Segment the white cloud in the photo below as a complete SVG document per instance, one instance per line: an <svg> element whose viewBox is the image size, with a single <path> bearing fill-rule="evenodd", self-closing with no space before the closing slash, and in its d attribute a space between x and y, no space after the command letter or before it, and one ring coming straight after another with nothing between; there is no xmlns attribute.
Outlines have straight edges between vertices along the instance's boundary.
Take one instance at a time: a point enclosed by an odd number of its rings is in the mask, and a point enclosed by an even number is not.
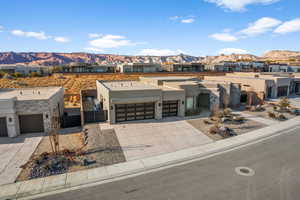
<svg viewBox="0 0 300 200"><path fill-rule="evenodd" d="M0 25L0 32L3 32L4 27Z"/></svg>
<svg viewBox="0 0 300 200"><path fill-rule="evenodd" d="M102 34L93 33L89 33L88 36L90 38L97 38L102 36Z"/></svg>
<svg viewBox="0 0 300 200"><path fill-rule="evenodd" d="M169 19L173 21L177 21L182 23L189 24L195 22L195 16L191 15L187 15L189 16L173 16L169 18Z"/></svg>
<svg viewBox="0 0 300 200"><path fill-rule="evenodd" d="M45 40L50 38L52 37L48 36L43 32L25 32L21 30L12 30L11 33L12 34L16 36L30 37L33 38L40 40Z"/></svg>
<svg viewBox="0 0 300 200"><path fill-rule="evenodd" d="M227 42L233 42L238 40L239 39L235 36L229 33L218 33L210 35L210 37L216 40Z"/></svg>
<svg viewBox="0 0 300 200"><path fill-rule="evenodd" d="M101 53L105 51L102 49L97 48L93 47L88 47L83 49L90 52L96 52L97 53L101 52Z"/></svg>
<svg viewBox="0 0 300 200"><path fill-rule="evenodd" d="M221 50L217 53L222 54L228 55L233 54L248 54L249 52L245 50L236 48L225 48Z"/></svg>
<svg viewBox="0 0 300 200"><path fill-rule="evenodd" d="M226 9L228 9L232 11L242 11L246 10L246 6L253 4L263 4L263 5L275 3L276 2L280 0L204 0L207 2L211 3L215 3L217 6L222 7Z"/></svg>
<svg viewBox="0 0 300 200"><path fill-rule="evenodd" d="M193 18L189 18L187 19L183 19L182 18L181 23L186 23L187 24L192 23L196 20Z"/></svg>
<svg viewBox="0 0 300 200"><path fill-rule="evenodd" d="M290 21L285 22L274 30L274 33L282 34L286 34L287 33L300 31L300 18L296 18L298 19L294 19Z"/></svg>
<svg viewBox="0 0 300 200"><path fill-rule="evenodd" d="M249 24L248 28L241 30L240 33L245 35L248 36L253 36L265 33L266 32L273 30L271 29L281 24L282 22L279 20L273 18L267 17L263 17L254 22Z"/></svg>
<svg viewBox="0 0 300 200"><path fill-rule="evenodd" d="M101 49L118 48L126 46L132 46L137 44L132 42L131 41L126 39L124 36L114 35L103 35L105 36L101 36L101 37L94 40L91 40L89 43L91 46L92 47L100 48Z"/></svg>
<svg viewBox="0 0 300 200"><path fill-rule="evenodd" d="M172 20L176 20L182 17L178 16L173 16L168 19Z"/></svg>
<svg viewBox="0 0 300 200"><path fill-rule="evenodd" d="M182 51L180 50L161 49L144 49L140 51L137 55L154 56L162 56L177 55L185 52Z"/></svg>
<svg viewBox="0 0 300 200"><path fill-rule="evenodd" d="M49 38L49 36L46 36L44 32L26 32L19 30L16 30L12 31L12 34L19 36L22 36L34 38L40 40L45 40Z"/></svg>
<svg viewBox="0 0 300 200"><path fill-rule="evenodd" d="M57 42L65 43L70 42L70 39L66 37L54 37L54 40Z"/></svg>

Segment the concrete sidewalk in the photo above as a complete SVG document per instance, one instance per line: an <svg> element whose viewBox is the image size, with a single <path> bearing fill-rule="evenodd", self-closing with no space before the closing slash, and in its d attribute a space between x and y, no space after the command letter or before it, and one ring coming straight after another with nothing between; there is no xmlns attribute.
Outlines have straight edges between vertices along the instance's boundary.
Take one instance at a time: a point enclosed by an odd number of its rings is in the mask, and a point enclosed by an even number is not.
<svg viewBox="0 0 300 200"><path fill-rule="evenodd" d="M82 171L70 173L27 181L8 185L0 186L0 199L10 198L11 199L19 199L23 197L29 197L33 195L45 195L53 191L54 193L67 191L81 187L86 187L112 181L119 178L124 178L150 172L154 170L158 170L198 160L210 156L228 151L261 141L277 135L284 134L285 130L292 129L300 125L300 117L296 117L296 118L283 122L239 136L219 141L198 147L183 150L158 156L146 158L142 159L114 165Z"/></svg>

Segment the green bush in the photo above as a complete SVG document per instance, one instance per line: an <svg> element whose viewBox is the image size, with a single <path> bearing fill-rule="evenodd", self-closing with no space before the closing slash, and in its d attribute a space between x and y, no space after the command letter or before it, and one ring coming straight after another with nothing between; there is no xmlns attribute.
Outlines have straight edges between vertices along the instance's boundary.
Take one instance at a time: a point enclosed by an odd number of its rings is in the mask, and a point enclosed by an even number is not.
<svg viewBox="0 0 300 200"><path fill-rule="evenodd" d="M2 79L5 74L5 72L1 71L0 72L0 79L1 77Z"/></svg>
<svg viewBox="0 0 300 200"><path fill-rule="evenodd" d="M16 72L11 75L16 78L23 77L23 74L18 72Z"/></svg>
<svg viewBox="0 0 300 200"><path fill-rule="evenodd" d="M31 77L39 77L41 75L37 72L32 72L28 75Z"/></svg>

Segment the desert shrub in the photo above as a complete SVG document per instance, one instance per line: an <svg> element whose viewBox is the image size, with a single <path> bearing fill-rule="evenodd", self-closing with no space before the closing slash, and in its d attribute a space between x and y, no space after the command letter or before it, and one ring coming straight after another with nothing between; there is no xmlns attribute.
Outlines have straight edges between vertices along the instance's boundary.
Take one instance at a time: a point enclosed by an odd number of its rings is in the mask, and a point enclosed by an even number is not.
<svg viewBox="0 0 300 200"><path fill-rule="evenodd" d="M219 131L219 126L217 124L213 126L209 129L209 133L212 134L217 134Z"/></svg>
<svg viewBox="0 0 300 200"><path fill-rule="evenodd" d="M1 71L0 72L0 79L1 77L2 79L5 74L5 72Z"/></svg>
<svg viewBox="0 0 300 200"><path fill-rule="evenodd" d="M278 106L279 106L281 110L283 110L287 109L290 105L291 104L289 100L287 99L289 98L281 98L279 102L278 101Z"/></svg>
<svg viewBox="0 0 300 200"><path fill-rule="evenodd" d="M203 120L204 124L208 125L209 124L213 124L208 120L204 120L204 122Z"/></svg>
<svg viewBox="0 0 300 200"><path fill-rule="evenodd" d="M276 117L275 113L271 112L268 112L268 116L271 118L276 118Z"/></svg>
<svg viewBox="0 0 300 200"><path fill-rule="evenodd" d="M286 116L282 114L281 113L278 117L278 120L284 121L287 120Z"/></svg>
<svg viewBox="0 0 300 200"><path fill-rule="evenodd" d="M225 116L226 114L227 116L232 114L232 110L230 108L226 108L226 110L225 108L223 112Z"/></svg>
<svg viewBox="0 0 300 200"><path fill-rule="evenodd" d="M37 72L32 72L28 75L31 77L39 77L41 75Z"/></svg>
<svg viewBox="0 0 300 200"><path fill-rule="evenodd" d="M16 72L12 74L13 77L18 78L23 76L24 75L19 72Z"/></svg>
<svg viewBox="0 0 300 200"><path fill-rule="evenodd" d="M241 116L237 116L233 118L234 122L243 123L245 120L245 118Z"/></svg>

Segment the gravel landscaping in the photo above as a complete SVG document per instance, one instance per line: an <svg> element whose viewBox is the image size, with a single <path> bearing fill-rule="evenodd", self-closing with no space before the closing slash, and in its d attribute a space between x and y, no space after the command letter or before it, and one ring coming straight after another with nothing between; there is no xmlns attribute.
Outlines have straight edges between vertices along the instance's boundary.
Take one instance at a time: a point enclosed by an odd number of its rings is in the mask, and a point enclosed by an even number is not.
<svg viewBox="0 0 300 200"><path fill-rule="evenodd" d="M227 122L223 123L225 124L220 124L222 125L229 128L233 130L235 134L239 135L256 130L262 128L266 127L266 125L260 123L252 120L246 119L245 120L243 123L240 124ZM214 122L212 121L208 118L202 118L200 119L190 120L186 121L190 124L195 128L199 130L206 135L215 141L220 140L225 138L218 134L211 134L209 130L210 130L210 128L214 126ZM204 121L208 121L212 124L208 124Z"/></svg>
<svg viewBox="0 0 300 200"><path fill-rule="evenodd" d="M262 105L263 111L256 111L252 112L248 110L246 110L243 108L241 108L241 111L247 114L254 115L252 116L260 117L273 120L277 120L276 119L269 117L269 112L275 113L277 115L283 114L286 118L288 120L293 118L297 116L295 115L294 115L288 112L280 112L273 109L273 105L269 104L264 104L266 105Z"/></svg>
<svg viewBox="0 0 300 200"><path fill-rule="evenodd" d="M83 140L83 136L80 130L72 129L60 134L59 140L60 142L60 151L56 156L52 152L48 136L45 136L42 140L28 163L22 167L23 169L16 181L22 181L42 177L70 172L109 165L110 165L126 161L125 157L114 130L106 130L101 132L97 125L88 125L88 144L84 147Z"/></svg>

